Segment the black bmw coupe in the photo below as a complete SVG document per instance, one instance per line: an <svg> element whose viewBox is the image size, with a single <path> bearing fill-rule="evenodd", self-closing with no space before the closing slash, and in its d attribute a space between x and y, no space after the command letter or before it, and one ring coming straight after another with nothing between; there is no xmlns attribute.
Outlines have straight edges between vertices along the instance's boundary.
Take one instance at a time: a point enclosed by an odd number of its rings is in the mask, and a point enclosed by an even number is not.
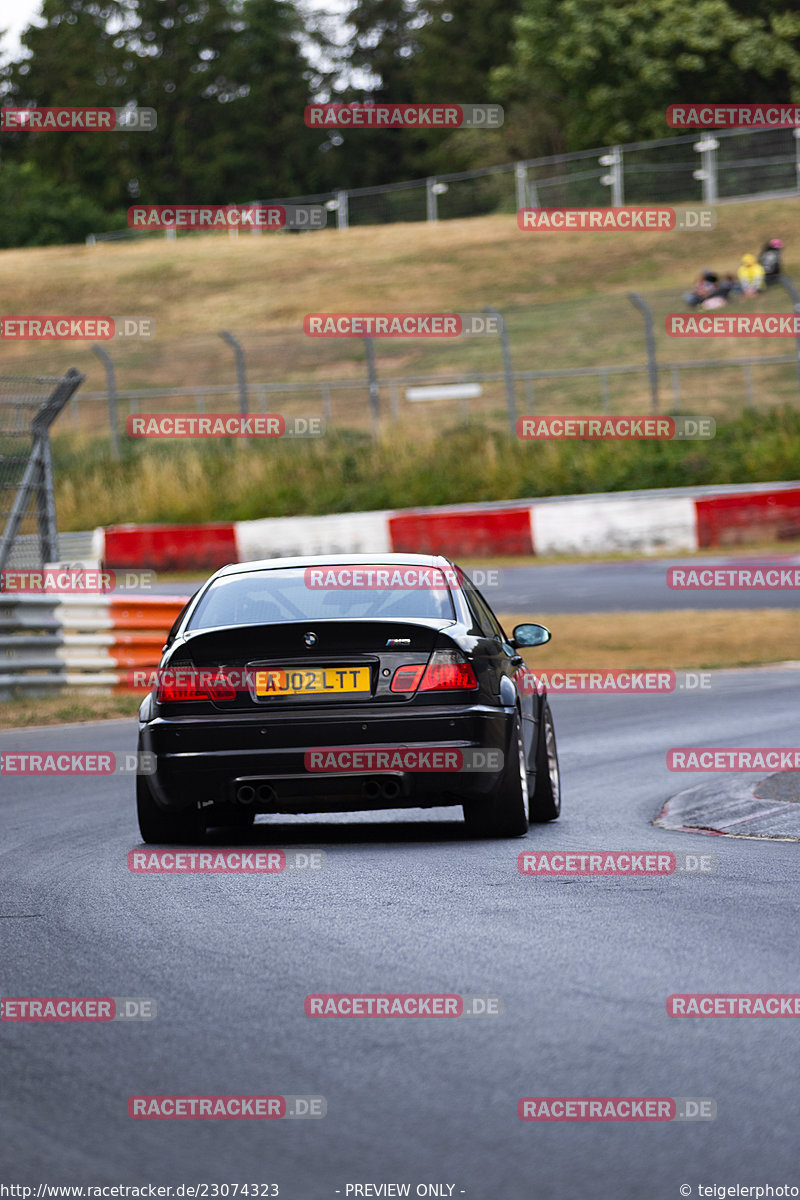
<svg viewBox="0 0 800 1200"><path fill-rule="evenodd" d="M228 566L215 573L190 600L169 633L155 683L139 713L139 750L155 756L155 773L137 775L137 815L144 842L183 844L200 840L209 826L248 826L257 813L311 813L461 805L468 830L478 836L510 837L525 834L529 822L553 821L560 813L560 777L553 722L547 696L518 651L548 642L550 632L540 624L519 624L508 637L484 598L458 566L440 555L364 554L274 559Z"/></svg>

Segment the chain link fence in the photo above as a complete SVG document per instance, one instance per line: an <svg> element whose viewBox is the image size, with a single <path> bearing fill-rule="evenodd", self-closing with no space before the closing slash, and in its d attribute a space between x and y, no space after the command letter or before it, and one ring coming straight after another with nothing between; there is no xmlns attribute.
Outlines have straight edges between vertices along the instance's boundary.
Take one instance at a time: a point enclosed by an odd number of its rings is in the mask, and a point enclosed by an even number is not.
<svg viewBox="0 0 800 1200"><path fill-rule="evenodd" d="M354 225L433 221L512 212L523 207L693 203L707 204L760 197L790 196L800 191L800 127L698 133L522 161L392 184L291 197L270 198L270 203L324 204L330 214L329 222L341 229ZM158 233L124 229L86 237L87 244L133 238L199 236L188 230L169 229ZM216 236L238 236L235 229ZM261 236L261 229L240 236Z"/></svg>
<svg viewBox="0 0 800 1200"><path fill-rule="evenodd" d="M59 553L49 432L52 424L81 383L83 376L72 368L61 378L14 376L0 376L0 571L6 568L39 567L58 558Z"/></svg>
<svg viewBox="0 0 800 1200"><path fill-rule="evenodd" d="M237 329L136 343L124 341L74 352L87 381L59 423L58 432L87 438L110 437L112 454L120 455L129 416L156 414L265 414L324 418L328 428L376 434L401 422L434 431L474 421L509 429L516 416L533 414L676 412L733 418L745 408L799 403L800 338L677 338L666 334L667 314L687 310L676 290L641 288L638 292L609 294L545 304L503 308L504 334L458 338L309 338L297 327L267 331ZM789 278L783 277L784 287L774 286L755 299L733 301L730 311L757 313L800 311L800 300ZM43 343L36 347L37 364L59 351Z"/></svg>

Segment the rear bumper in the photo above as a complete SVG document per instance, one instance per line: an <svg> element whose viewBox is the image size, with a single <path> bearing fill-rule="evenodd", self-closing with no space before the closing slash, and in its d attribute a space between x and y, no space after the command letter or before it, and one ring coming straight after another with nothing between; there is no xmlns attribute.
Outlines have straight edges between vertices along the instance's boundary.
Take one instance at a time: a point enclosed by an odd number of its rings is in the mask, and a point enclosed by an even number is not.
<svg viewBox="0 0 800 1200"><path fill-rule="evenodd" d="M501 770L308 770L306 752L331 748L430 749L481 749L508 752L515 709L477 705L455 708L426 707L412 714L406 705L402 712L351 709L346 716L316 709L281 717L274 713L267 723L261 715L154 718L140 727L140 749L155 754L157 770L147 779L157 804L168 809L235 804L241 783L252 787L255 794L249 807L258 812L316 812L458 804L489 797L501 777ZM383 786L389 778L395 781L387 796Z"/></svg>

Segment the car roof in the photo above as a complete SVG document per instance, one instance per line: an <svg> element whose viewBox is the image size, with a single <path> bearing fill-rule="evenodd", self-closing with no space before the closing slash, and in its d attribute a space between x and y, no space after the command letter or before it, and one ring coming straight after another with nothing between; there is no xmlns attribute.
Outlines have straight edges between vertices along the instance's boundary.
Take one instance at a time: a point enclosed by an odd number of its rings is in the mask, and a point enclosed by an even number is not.
<svg viewBox="0 0 800 1200"><path fill-rule="evenodd" d="M360 553L285 557L265 559L227 565L219 570L212 578L220 578L273 569L321 566L367 565L378 566L418 566L448 569L455 565L443 555L389 552L385 553Z"/></svg>

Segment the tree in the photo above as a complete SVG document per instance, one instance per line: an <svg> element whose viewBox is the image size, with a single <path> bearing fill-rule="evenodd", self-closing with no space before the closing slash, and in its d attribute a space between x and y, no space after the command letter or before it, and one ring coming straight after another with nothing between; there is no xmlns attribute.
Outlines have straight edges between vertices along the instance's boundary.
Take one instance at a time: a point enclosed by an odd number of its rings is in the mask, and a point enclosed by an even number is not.
<svg viewBox="0 0 800 1200"><path fill-rule="evenodd" d="M226 120L220 98L228 95L230 85L221 66L235 36L231 14L224 0L135 0L135 24L125 38L131 64L131 81L138 106L156 108L159 125L155 131L137 135L138 193L149 202L189 203L230 199L216 194L215 180L208 178L213 159L213 148Z"/></svg>
<svg viewBox="0 0 800 1200"><path fill-rule="evenodd" d="M120 0L44 0L42 11L44 26L29 26L20 38L27 55L3 68L6 95L10 103L21 106L123 106L132 95L128 89L128 67L125 51L118 34L126 19L126 10ZM81 189L106 208L126 203L125 180L130 170L130 138L143 135L118 133L46 133L6 133L1 136L5 159L23 160L34 163L44 175Z"/></svg>
<svg viewBox="0 0 800 1200"><path fill-rule="evenodd" d="M218 181L216 191L244 199L282 197L313 192L319 171L318 154L319 134L304 124L304 110L310 99L309 68L300 46L302 27L296 10L283 0L244 0L234 27L237 35L219 63L227 84L227 92L218 92L221 123L213 141L205 146L210 170Z"/></svg>
<svg viewBox="0 0 800 1200"><path fill-rule="evenodd" d="M513 39L513 22L521 7L521 0L425 0L425 21L417 36L417 49L412 66L414 94L430 100L481 103L489 100L489 78L491 71L507 62Z"/></svg>
<svg viewBox="0 0 800 1200"><path fill-rule="evenodd" d="M565 149L573 150L670 135L665 118L665 107L676 102L789 100L800 94L800 13L774 0L524 0L514 24L515 39L510 62L493 74L496 94L514 103L531 105L545 128L561 130Z"/></svg>
<svg viewBox="0 0 800 1200"><path fill-rule="evenodd" d="M158 128L149 132L42 134L3 134L3 145L9 158L34 161L45 175L77 185L107 208L126 206L135 198L149 203L245 201L303 192L314 165L317 136L304 126L303 114L309 95L306 64L299 45L300 23L292 4L286 0L44 0L44 27L29 27L22 39L29 56L5 69L8 97L14 104L152 107L157 113Z"/></svg>
<svg viewBox="0 0 800 1200"><path fill-rule="evenodd" d="M508 60L513 40L513 21L520 8L521 0L425 0L426 20L418 35L418 50L413 62L415 95L429 100L468 103L487 103L495 100L491 87L491 72ZM442 134L430 140L424 165L426 174L452 172L505 162L514 154L514 136L507 112L503 126L496 130L466 130Z"/></svg>
<svg viewBox="0 0 800 1200"><path fill-rule="evenodd" d="M417 32L424 18L420 13L417 0L355 0L346 17L346 36L342 45L328 44L330 67L322 78L331 102L354 103L409 103L418 99L413 90L413 61L417 46ZM321 146L324 156L324 168L329 187L369 186L408 179L420 174L419 161L427 146L426 135L409 130L331 130Z"/></svg>
<svg viewBox="0 0 800 1200"><path fill-rule="evenodd" d="M34 163L5 162L0 171L0 248L82 242L89 233L100 232L109 227L109 216L74 185L54 181L44 176ZM117 224L123 219L120 213L111 219Z"/></svg>

